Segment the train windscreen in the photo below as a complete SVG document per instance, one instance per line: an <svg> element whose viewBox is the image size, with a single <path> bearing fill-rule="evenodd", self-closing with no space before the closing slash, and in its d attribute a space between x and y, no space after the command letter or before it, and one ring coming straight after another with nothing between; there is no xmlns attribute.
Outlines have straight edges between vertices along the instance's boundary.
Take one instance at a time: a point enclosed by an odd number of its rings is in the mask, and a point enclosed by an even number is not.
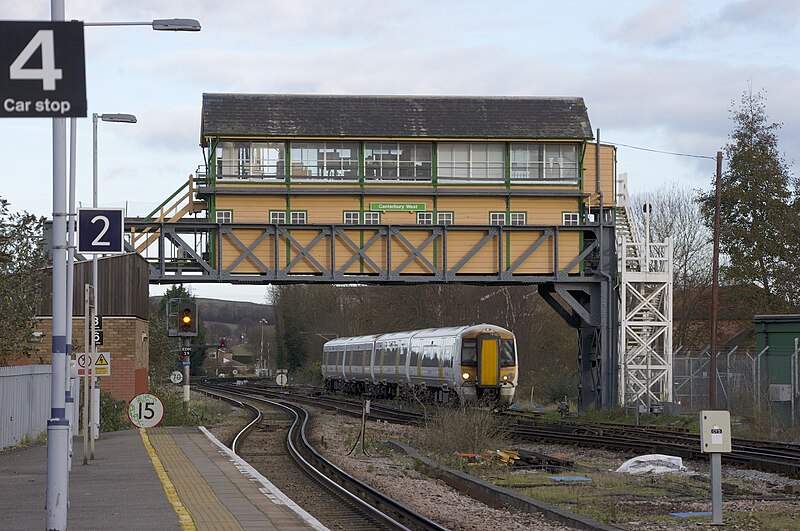
<svg viewBox="0 0 800 531"><path fill-rule="evenodd" d="M477 365L477 339L463 339L462 343L461 362L462 365Z"/></svg>
<svg viewBox="0 0 800 531"><path fill-rule="evenodd" d="M504 339L500 341L500 365L505 367L506 366L511 366L515 365L514 340L510 339Z"/></svg>

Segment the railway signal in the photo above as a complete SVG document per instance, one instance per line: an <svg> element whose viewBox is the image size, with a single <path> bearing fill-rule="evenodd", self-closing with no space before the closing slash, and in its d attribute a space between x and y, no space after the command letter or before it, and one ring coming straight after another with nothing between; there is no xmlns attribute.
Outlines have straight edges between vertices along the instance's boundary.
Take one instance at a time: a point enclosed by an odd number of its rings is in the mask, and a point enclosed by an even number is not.
<svg viewBox="0 0 800 531"><path fill-rule="evenodd" d="M196 303L189 301L184 301L180 306L177 315L178 324L177 322L178 337L190 337L197 336L198 331L197 316L197 312Z"/></svg>

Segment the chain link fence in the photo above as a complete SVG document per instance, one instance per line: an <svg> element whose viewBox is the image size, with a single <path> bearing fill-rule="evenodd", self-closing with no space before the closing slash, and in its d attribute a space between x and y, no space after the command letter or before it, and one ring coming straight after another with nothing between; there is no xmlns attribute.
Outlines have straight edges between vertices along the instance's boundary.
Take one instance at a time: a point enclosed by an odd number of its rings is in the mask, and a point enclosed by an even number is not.
<svg viewBox="0 0 800 531"><path fill-rule="evenodd" d="M728 409L733 415L748 416L771 414L777 404L787 412L791 425L797 425L797 415L800 408L800 374L798 366L798 349L796 345L794 349L778 349L766 347L762 349L735 347L717 354L717 409ZM709 392L711 359L707 348L701 351L684 351L680 349L673 354L673 399L683 412L695 412L709 408ZM788 373L775 370L774 365L777 359L783 360L781 367L788 369Z"/></svg>

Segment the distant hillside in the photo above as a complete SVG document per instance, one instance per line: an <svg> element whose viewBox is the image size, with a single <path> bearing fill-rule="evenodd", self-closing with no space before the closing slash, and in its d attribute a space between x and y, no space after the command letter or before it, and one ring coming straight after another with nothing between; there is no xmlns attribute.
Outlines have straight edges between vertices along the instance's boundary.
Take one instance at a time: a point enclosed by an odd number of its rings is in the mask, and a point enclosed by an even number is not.
<svg viewBox="0 0 800 531"><path fill-rule="evenodd" d="M196 302L199 321L206 331L206 337L209 342L215 342L218 338L227 337L231 345L246 342L254 344L259 342L262 325L261 320L266 319L267 323L263 325L269 335L275 324L275 314L273 305L244 302L197 298ZM151 301L157 301L162 297L150 297Z"/></svg>

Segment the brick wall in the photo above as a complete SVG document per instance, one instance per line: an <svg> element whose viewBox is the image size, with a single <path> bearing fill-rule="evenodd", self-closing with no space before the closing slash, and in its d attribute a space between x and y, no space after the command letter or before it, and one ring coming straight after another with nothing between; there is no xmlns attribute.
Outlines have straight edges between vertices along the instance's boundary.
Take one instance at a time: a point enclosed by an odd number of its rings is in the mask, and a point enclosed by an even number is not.
<svg viewBox="0 0 800 531"><path fill-rule="evenodd" d="M110 356L111 375L99 377L101 389L111 393L114 398L128 402L136 395L147 391L147 377L149 369L149 322L137 317L103 317L103 345L98 346L98 352L108 352ZM31 355L12 362L13 365L52 364L52 321L50 317L40 317L35 331L44 333L41 341L34 344L36 349ZM85 342L84 333L84 322L82 317L75 317L73 321L73 353L83 352Z"/></svg>

